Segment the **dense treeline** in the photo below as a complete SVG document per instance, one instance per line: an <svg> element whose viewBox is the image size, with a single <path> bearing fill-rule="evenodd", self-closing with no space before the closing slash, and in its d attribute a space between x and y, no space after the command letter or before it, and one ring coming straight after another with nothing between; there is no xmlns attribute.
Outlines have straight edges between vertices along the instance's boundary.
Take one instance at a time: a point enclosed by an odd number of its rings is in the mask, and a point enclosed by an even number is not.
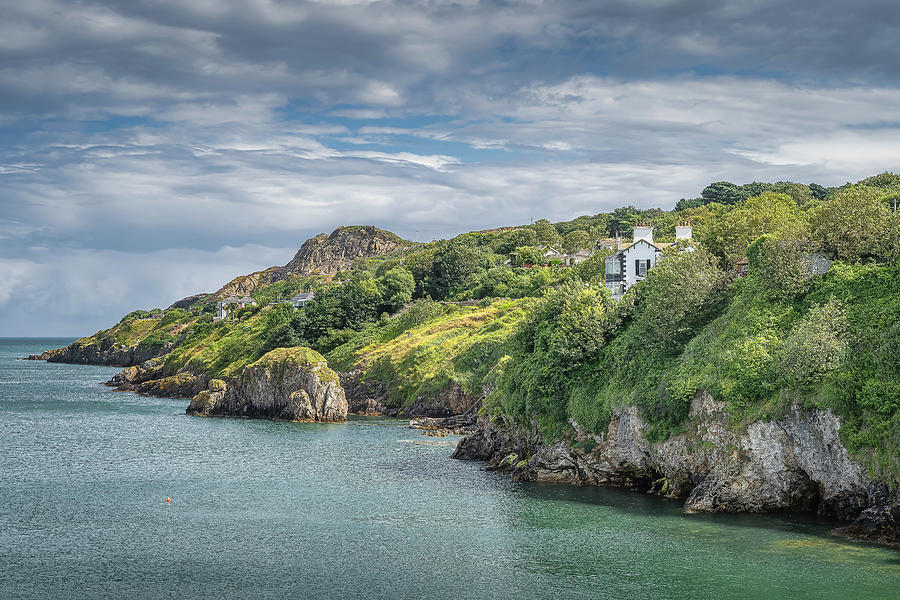
<svg viewBox="0 0 900 600"><path fill-rule="evenodd" d="M155 320L136 310L106 335L125 345L134 340L176 344L164 362L170 371L186 368L214 373L235 372L271 348L307 345L321 352L341 368L368 365L368 375L394 386L400 403L454 381L473 394L487 381L494 391L487 400L490 410L528 424L535 420L548 438L564 434L571 419L588 430L603 431L614 406L636 404L652 426L651 436L659 440L683 429L693 394L704 388L726 403L735 425L776 415L795 401L832 408L844 418L843 442L883 478L896 480L900 474L900 268L899 175L885 173L836 188L791 183L709 184L697 199L680 201L675 210L619 208L614 211L553 224L544 219L526 226L463 234L452 239L410 245L401 252L359 261L331 281L291 278L252 293L260 305L237 311L225 322L212 323L212 302L169 311ZM543 263L548 246L566 252L595 248L602 238L629 237L636 220L651 220L657 241L674 241L675 223L686 218L693 224L694 252L667 249L666 257L617 303L604 287L604 250L573 268ZM315 290L316 298L299 311L281 302L300 290ZM835 260L827 274L812 275L816 255ZM738 278L735 264L747 258L750 275ZM481 299L480 307L462 307L449 303Z"/></svg>

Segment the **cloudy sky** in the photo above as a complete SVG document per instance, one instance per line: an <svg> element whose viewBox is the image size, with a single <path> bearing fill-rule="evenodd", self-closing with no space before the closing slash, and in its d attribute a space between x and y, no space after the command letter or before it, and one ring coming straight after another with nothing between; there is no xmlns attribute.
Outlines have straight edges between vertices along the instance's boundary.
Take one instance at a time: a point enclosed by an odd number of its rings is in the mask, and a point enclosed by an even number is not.
<svg viewBox="0 0 900 600"><path fill-rule="evenodd" d="M422 240L538 218L564 219L627 205L671 207L680 197L695 197L709 181L796 181L835 185L900 167L900 9L894 0L821 0L778 2L764 0L452 1L106 0L0 0L0 335L83 335L109 325L130 309L166 306L183 295L214 290L235 275L287 262L305 238L343 224L374 224Z"/></svg>

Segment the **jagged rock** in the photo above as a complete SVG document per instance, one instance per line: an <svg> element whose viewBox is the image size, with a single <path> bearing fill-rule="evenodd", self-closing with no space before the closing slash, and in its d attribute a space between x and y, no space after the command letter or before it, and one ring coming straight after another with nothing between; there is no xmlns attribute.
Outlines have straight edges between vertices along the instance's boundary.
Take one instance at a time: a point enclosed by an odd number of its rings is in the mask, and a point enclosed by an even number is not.
<svg viewBox="0 0 900 600"><path fill-rule="evenodd" d="M339 373L340 382L345 391L348 403L348 409L351 414L372 415L381 415L394 416L400 411L399 407L390 407L386 405L388 395L386 387L380 382L365 381L362 369L355 370Z"/></svg>
<svg viewBox="0 0 900 600"><path fill-rule="evenodd" d="M330 275L349 269L355 259L371 257L399 250L404 245L401 238L392 233L373 226L355 226L353 227L341 227L333 231L330 235L322 233L304 242L292 260L275 275L275 280L283 279L292 274L302 276L307 276L315 274Z"/></svg>
<svg viewBox="0 0 900 600"><path fill-rule="evenodd" d="M869 482L867 489L867 495L868 505L851 524L837 529L836 533L860 540L900 546L900 489L891 490L884 484L880 482Z"/></svg>
<svg viewBox="0 0 900 600"><path fill-rule="evenodd" d="M232 295L240 297L251 293L263 285L283 280L293 275L304 277L313 275L330 276L340 271L349 270L356 258L368 258L399 250L404 246L403 240L394 234L373 226L351 226L338 228L330 234L321 233L314 237L306 240L290 262L280 267L273 267L233 279L214 294L215 299L222 299Z"/></svg>
<svg viewBox="0 0 900 600"><path fill-rule="evenodd" d="M466 393L457 382L451 382L434 396L422 397L418 398L411 404L401 410L399 414L406 417L449 417L464 414L478 404L479 397Z"/></svg>
<svg viewBox="0 0 900 600"><path fill-rule="evenodd" d="M479 397L466 393L456 382L451 382L435 395L422 396L406 407L389 406L388 401L388 392L383 382L366 380L362 368L350 371L340 373L341 383L347 395L350 412L354 414L397 416L412 418L445 418L465 414L479 404Z"/></svg>
<svg viewBox="0 0 900 600"><path fill-rule="evenodd" d="M45 360L49 362L81 364L91 364L128 367L141 364L147 361L167 354L175 346L171 342L158 345L151 345L137 344L133 346L127 346L116 344L110 338L104 338L97 344L85 344L77 341L63 348L47 351L38 356L29 359Z"/></svg>
<svg viewBox="0 0 900 600"><path fill-rule="evenodd" d="M165 310L169 310L178 308L183 309L187 309L210 296L212 294L206 293L201 293L199 294L191 295L175 302Z"/></svg>
<svg viewBox="0 0 900 600"><path fill-rule="evenodd" d="M484 460L497 467L512 454L528 458L527 467L506 468L522 479L583 484L608 484L637 488L684 499L686 510L696 512L814 511L823 516L845 520L859 519L851 526L856 535L874 539L873 530L878 530L879 541L896 540L900 514L898 499L887 492L873 492L862 467L851 459L839 439L840 420L830 411L792 406L782 418L753 422L742 432L729 427L723 405L714 401L707 392L699 392L691 404L688 432L657 444L646 441L647 426L633 406L616 408L604 435L588 433L573 423L571 438L553 443L542 443L536 427L526 428L485 416L478 419L478 431L460 442L453 458Z"/></svg>
<svg viewBox="0 0 900 600"><path fill-rule="evenodd" d="M426 435L439 436L445 436L450 434L461 435L468 435L475 432L478 414L481 405L480 401L470 407L466 412L446 417L427 417L412 419L410 421L410 428L424 430Z"/></svg>
<svg viewBox="0 0 900 600"><path fill-rule="evenodd" d="M187 413L205 416L235 416L300 421L344 421L347 414L347 402L336 373L329 368L323 357L309 348L280 348L272 351L244 369L241 374L226 381L212 380L208 389L196 394L187 409Z"/></svg>

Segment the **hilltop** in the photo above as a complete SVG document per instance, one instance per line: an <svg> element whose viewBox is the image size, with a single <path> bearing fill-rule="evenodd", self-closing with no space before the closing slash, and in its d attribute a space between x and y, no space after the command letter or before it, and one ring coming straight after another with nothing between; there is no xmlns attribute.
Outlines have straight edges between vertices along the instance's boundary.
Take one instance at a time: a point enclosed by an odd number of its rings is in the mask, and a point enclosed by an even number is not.
<svg viewBox="0 0 900 600"><path fill-rule="evenodd" d="M214 394L253 387L244 380L263 357L283 348L311 348L340 378L351 411L453 419L449 424L475 432L459 446L457 457L485 460L523 479L626 485L683 500L690 511L810 511L854 523L846 533L896 544L900 522L900 346L900 217L893 206L900 195L900 176L887 173L835 188L791 183L710 184L697 199L680 200L674 210L625 208L567 221L490 229L419 245L373 227L345 228L307 240L288 264L238 278L218 292L155 314L136 310L111 328L44 355L50 360L128 365L115 383L126 390L206 400ZM223 295L247 293L257 302L214 323L215 300ZM300 309L284 302L300 289L313 290L315 298Z"/></svg>

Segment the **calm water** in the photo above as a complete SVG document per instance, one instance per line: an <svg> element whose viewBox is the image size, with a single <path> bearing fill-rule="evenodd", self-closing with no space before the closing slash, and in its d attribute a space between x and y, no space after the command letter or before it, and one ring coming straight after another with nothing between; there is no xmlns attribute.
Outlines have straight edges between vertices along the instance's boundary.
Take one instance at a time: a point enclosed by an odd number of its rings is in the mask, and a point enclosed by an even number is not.
<svg viewBox="0 0 900 600"><path fill-rule="evenodd" d="M69 340L6 340L0 340L0 598L11 598L539 598L897 598L900 594L900 552L830 538L827 524L787 517L686 516L676 503L618 490L514 483L500 475L480 471L478 464L450 460L447 440L429 440L392 419L354 418L347 424L322 425L185 417L185 402L117 393L99 385L117 369L14 361L15 357L64 344Z"/></svg>

